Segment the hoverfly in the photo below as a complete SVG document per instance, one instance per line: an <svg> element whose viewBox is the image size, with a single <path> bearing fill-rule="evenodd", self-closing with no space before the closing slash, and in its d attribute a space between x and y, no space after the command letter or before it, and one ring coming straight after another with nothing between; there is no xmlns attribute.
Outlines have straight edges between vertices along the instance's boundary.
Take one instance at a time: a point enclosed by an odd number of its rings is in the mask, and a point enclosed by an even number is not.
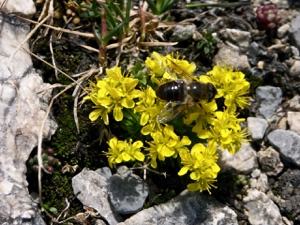
<svg viewBox="0 0 300 225"><path fill-rule="evenodd" d="M192 75L184 71L180 67L176 65L175 61L174 61L166 57L167 63L171 66L168 68L174 68L175 71L166 71L171 74L170 78L173 80L162 84L156 89L156 96L162 100L164 100L168 102L156 118L159 123L166 123L174 119L183 112L187 110L192 107L196 103L202 101L211 102L215 97L217 91L213 84L201 82L196 80Z"/></svg>

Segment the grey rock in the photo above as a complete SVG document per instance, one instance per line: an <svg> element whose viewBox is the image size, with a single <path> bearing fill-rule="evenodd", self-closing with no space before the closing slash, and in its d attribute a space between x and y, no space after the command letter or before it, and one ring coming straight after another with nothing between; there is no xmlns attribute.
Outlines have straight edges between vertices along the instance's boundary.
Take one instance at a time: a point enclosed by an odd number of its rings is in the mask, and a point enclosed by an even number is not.
<svg viewBox="0 0 300 225"><path fill-rule="evenodd" d="M132 171L125 166L118 167L117 173L110 177L108 185L108 193L110 202L115 212L122 214L130 214L135 213L141 210L149 192L149 188L147 184L138 176L132 173Z"/></svg>
<svg viewBox="0 0 300 225"><path fill-rule="evenodd" d="M282 38L289 34L290 30L291 29L290 24L284 24L278 28L277 31L277 36L278 38Z"/></svg>
<svg viewBox="0 0 300 225"><path fill-rule="evenodd" d="M251 42L251 44L249 45L247 54L249 61L252 66L256 66L258 62L257 56L260 55L266 55L267 53L265 49L263 49L261 45L256 42Z"/></svg>
<svg viewBox="0 0 300 225"><path fill-rule="evenodd" d="M251 173L251 177L254 178L258 178L260 176L261 172L259 169L254 169Z"/></svg>
<svg viewBox="0 0 300 225"><path fill-rule="evenodd" d="M227 150L221 151L223 150L218 150L219 157L218 161L218 165L220 166L223 171L233 169L238 172L241 173L248 174L252 172L255 168L258 168L258 164L257 159L256 152L251 146L249 143L243 143L241 148L238 152L234 154L230 154Z"/></svg>
<svg viewBox="0 0 300 225"><path fill-rule="evenodd" d="M288 131L278 129L268 134L268 139L273 147L279 150L280 153L284 160L285 159L287 163L288 162L292 163L298 166L299 168L300 164L300 136L296 133L292 131Z"/></svg>
<svg viewBox="0 0 300 225"><path fill-rule="evenodd" d="M258 159L259 162L262 169L267 175L271 176L275 176L279 174L283 169L283 164L280 159L279 153L274 149L271 146L266 149L267 150L262 150L257 153Z"/></svg>
<svg viewBox="0 0 300 225"><path fill-rule="evenodd" d="M253 225L261 225L268 224L277 225L281 225L283 224L280 212L278 208L274 202L265 194L255 189L248 189L247 192L247 196L243 198L244 206L246 210L245 209L245 214L248 215L249 222Z"/></svg>
<svg viewBox="0 0 300 225"><path fill-rule="evenodd" d="M296 58L300 56L299 51L299 49L294 46L289 47L291 48L291 50L292 56Z"/></svg>
<svg viewBox="0 0 300 225"><path fill-rule="evenodd" d="M227 206L224 205L215 200L212 196L207 196L202 194L198 192L193 193L185 190L178 196L174 198L166 203L159 205L154 206L150 208L144 210L136 214L118 225L163 225L191 225L200 224L211 225L216 224L237 225L236 213Z"/></svg>
<svg viewBox="0 0 300 225"><path fill-rule="evenodd" d="M192 39L193 36L196 30L196 26L193 24L191 25L179 25L175 26L174 31L173 29L173 34L171 38L172 41L178 41L178 42L187 40Z"/></svg>
<svg viewBox="0 0 300 225"><path fill-rule="evenodd" d="M256 116L257 117L263 118L270 122L276 120L276 116L274 114L277 108L280 104L282 100L282 92L280 88L279 87L265 86L261 86L256 89L256 101L258 102L258 106L259 106L257 111Z"/></svg>
<svg viewBox="0 0 300 225"><path fill-rule="evenodd" d="M109 167L103 167L98 169L94 172L96 172L103 176L104 177L108 180L112 175L111 171Z"/></svg>
<svg viewBox="0 0 300 225"><path fill-rule="evenodd" d="M81 172L72 178L72 185L74 193L81 202L85 205L95 209L99 212L101 216L105 218L110 225L118 224L116 223L123 221L123 218L118 214L112 211L110 204L109 205L107 190L108 180L97 172L84 168Z"/></svg>
<svg viewBox="0 0 300 225"><path fill-rule="evenodd" d="M227 29L222 30L219 32L221 37L227 41L225 42L229 42L234 45L238 47L241 51L245 53L247 50L249 46L250 40L251 37L250 32L233 29L225 28Z"/></svg>
<svg viewBox="0 0 300 225"><path fill-rule="evenodd" d="M300 60L295 60L292 66L290 67L289 72L291 76L300 77Z"/></svg>
<svg viewBox="0 0 300 225"><path fill-rule="evenodd" d="M288 111L287 114L287 122L289 126L289 129L292 131L297 132L295 133L300 134L300 112L296 112Z"/></svg>
<svg viewBox="0 0 300 225"><path fill-rule="evenodd" d="M296 16L291 22L291 27L290 38L294 46L295 45L299 50L300 48L300 15Z"/></svg>
<svg viewBox="0 0 300 225"><path fill-rule="evenodd" d="M268 1L270 3L276 4L278 8L278 9L282 9L283 8L287 9L291 6L290 5L291 0L270 0L272 1ZM254 7L259 7L263 5L267 1L262 0L252 0L251 3L252 3Z"/></svg>
<svg viewBox="0 0 300 225"><path fill-rule="evenodd" d="M247 124L248 130L251 136L252 141L257 142L259 142L263 140L265 133L265 132L268 127L269 126L267 121L265 119L261 118L252 117L248 117L247 120Z"/></svg>
<svg viewBox="0 0 300 225"><path fill-rule="evenodd" d="M290 46L290 45L279 43L278 44L274 44L268 47L267 46L267 51L268 55L272 55L274 56L274 60L277 60L279 55L283 55L287 58L291 57L292 55L292 50ZM279 64L281 65L276 66L276 70L280 71L285 68L280 68L285 65L283 64Z"/></svg>
<svg viewBox="0 0 300 225"><path fill-rule="evenodd" d="M289 215L290 220L295 221L295 222L300 220L300 170L295 170L289 169L283 173L279 178L278 176L277 183L276 181L273 188L273 192L279 195L276 199L275 197L274 200L279 207L283 215Z"/></svg>
<svg viewBox="0 0 300 225"><path fill-rule="evenodd" d="M107 223L106 223L102 220L98 220L100 219L96 220L94 225L107 225Z"/></svg>
<svg viewBox="0 0 300 225"><path fill-rule="evenodd" d="M289 110L296 111L298 111L299 113L300 109L300 97L299 95L295 95L294 97L287 102L289 106Z"/></svg>
<svg viewBox="0 0 300 225"><path fill-rule="evenodd" d="M253 189L255 189L265 193L270 189L268 183L268 178L266 174L264 173L260 173L258 177L256 178L250 178L250 187Z"/></svg>
<svg viewBox="0 0 300 225"><path fill-rule="evenodd" d="M287 130L287 120L286 116L284 116L279 120L277 128L280 129Z"/></svg>
<svg viewBox="0 0 300 225"><path fill-rule="evenodd" d="M29 16L33 15L36 11L34 3L32 0L21 0L23 1L17 0L8 0L10 1L1 0L0 3L1 5L4 1L5 3L0 10L6 13L14 13L21 14Z"/></svg>
<svg viewBox="0 0 300 225"><path fill-rule="evenodd" d="M235 69L237 69L241 71L246 74L250 74L251 72L250 64L249 64L247 55L245 54L240 53L240 50L229 46L224 44L220 44L222 45L219 45L219 50L213 59L213 64L216 65L220 64L221 61L221 63L226 62L227 65L234 65Z"/></svg>
<svg viewBox="0 0 300 225"><path fill-rule="evenodd" d="M22 1L12 0L5 3L1 10L0 17L0 120L0 220L0 224L44 224L39 211L37 204L33 202L28 192L26 178L25 174L27 169L25 164L33 148L37 146L38 142L38 135L45 117L49 101L51 97L50 85L43 83L42 79L35 71L32 67L32 62L29 54L20 48L17 52L17 47L23 42L28 34L30 29L29 25L7 14L8 12L28 14L34 13L35 9L32 1ZM43 138L49 140L51 136L55 131L57 126L55 122L52 118L47 118L43 131ZM28 43L23 43L23 48L29 51Z"/></svg>

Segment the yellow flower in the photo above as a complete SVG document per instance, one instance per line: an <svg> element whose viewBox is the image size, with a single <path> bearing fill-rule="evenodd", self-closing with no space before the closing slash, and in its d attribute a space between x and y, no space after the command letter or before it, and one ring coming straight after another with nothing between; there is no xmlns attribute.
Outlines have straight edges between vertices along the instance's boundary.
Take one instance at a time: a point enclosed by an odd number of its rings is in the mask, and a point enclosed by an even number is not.
<svg viewBox="0 0 300 225"><path fill-rule="evenodd" d="M136 160L140 161L144 161L145 157L143 153L141 151L141 147L143 147L143 142L141 141L137 141L133 143L132 144L132 139L130 139L129 142L126 147L125 150L131 158L132 161Z"/></svg>
<svg viewBox="0 0 300 225"><path fill-rule="evenodd" d="M156 95L154 90L149 86L147 86L146 90L140 93L139 100L136 104L135 109L134 107L134 112L140 114L140 125L144 127L140 130L143 135L147 135L153 132L162 129L162 125L156 120L157 116L165 105L160 102L161 101L157 102L156 99Z"/></svg>
<svg viewBox="0 0 300 225"><path fill-rule="evenodd" d="M159 77L162 77L165 71L166 66L166 62L163 56L156 52L153 52L152 55L152 59L148 57L147 58L145 62L146 67L150 69L151 73Z"/></svg>
<svg viewBox="0 0 300 225"><path fill-rule="evenodd" d="M184 123L188 125L192 124L193 122L197 123L193 126L192 131L196 133L198 133L196 134L203 132L201 131L206 130L208 129L208 125L211 124L215 117L214 113L217 109L217 105L215 101L213 101L208 103L204 102L203 103L195 104L195 106L189 110L184 119Z"/></svg>
<svg viewBox="0 0 300 225"><path fill-rule="evenodd" d="M177 54L175 59L173 53L172 55L168 54L166 57L169 70L170 71L172 71L180 76L183 76L183 73L187 74L191 74L196 70L196 66L195 63L191 62L190 64L187 60L181 59L179 59L179 55Z"/></svg>
<svg viewBox="0 0 300 225"><path fill-rule="evenodd" d="M218 155L216 151L218 145L222 150L227 149L231 153L238 151L241 146L241 142L245 140L248 134L246 130L241 128L240 123L245 120L237 118L237 108L244 108L249 100L247 96L250 86L242 72L234 71L232 66L215 66L205 75L192 78L198 81L213 84L217 90L216 101L206 102L192 102L186 111L183 121L179 119L171 122L176 129L171 125L160 124L156 119L160 116L166 116L161 111L165 108L167 117L169 112L165 107L166 102L157 99L154 87L171 80L184 79L195 72L196 65L180 58L178 54L170 54L165 56L153 51L151 58L146 59L145 64L148 69L152 82L145 84L148 79L144 79L145 90L137 90L138 80L123 74L120 67L115 67L106 70L107 77L90 84L89 95L84 98L93 102L93 110L89 116L90 120L94 121L100 117L109 126L109 115L113 115L115 121L121 121L121 127L128 130L128 123L132 129L137 128L132 137L136 138L139 131L144 135L143 139L148 140L147 147L143 147L143 142L139 140L134 141L130 139L124 142L113 137L108 143L109 147L107 153L109 166L124 162L135 161L151 161L151 166L157 169L157 160L164 161L167 157L180 158L182 167L178 173L179 177L188 173L190 177L194 181L186 187L191 191L202 191L206 190L210 193L220 168L217 163ZM192 129L197 135L200 143L195 144L192 148L187 148L191 143L190 137L197 138L193 136L184 136L187 129ZM145 155L140 149L146 150ZM179 130L178 135L174 130ZM172 101L173 105L178 104ZM180 126L184 126L182 130Z"/></svg>
<svg viewBox="0 0 300 225"><path fill-rule="evenodd" d="M136 104L136 108L135 106L134 111L135 113L139 113L141 114L140 125L144 126L148 123L151 118L156 118L160 111L160 110L155 103L156 97L155 91L149 86L147 86L147 89L143 92L140 95L139 101Z"/></svg>
<svg viewBox="0 0 300 225"><path fill-rule="evenodd" d="M178 154L178 152L181 152L185 150L185 145L189 145L191 143L188 137L183 137L182 140L175 134L173 126L169 125L166 125L163 129L162 131L158 131L151 133L151 135L153 139L153 141L149 142L148 141L149 147L144 148L148 151L149 151L149 155L151 159L151 166L156 169L157 165L156 159L158 158L161 162L165 160L165 157L169 157L174 156Z"/></svg>
<svg viewBox="0 0 300 225"><path fill-rule="evenodd" d="M209 82L213 84L217 89L217 93L216 98L224 97L225 100L224 103L230 111L235 111L237 107L243 108L247 105L248 97L244 96L248 93L250 87L250 83L245 80L245 76L242 72L238 71L237 72L233 71L233 67L228 68L219 66L214 66L212 70L208 72L206 76L200 76L200 80L204 82Z"/></svg>
<svg viewBox="0 0 300 225"><path fill-rule="evenodd" d="M120 163L123 161L128 161L130 160L130 156L129 156L125 153L126 154L122 154L126 146L126 143L121 141L118 141L115 137L111 139L110 140L108 143L109 147L108 152L106 152L104 153L108 155L108 158L109 166L112 167L114 163L115 164Z"/></svg>
<svg viewBox="0 0 300 225"><path fill-rule="evenodd" d="M136 85L137 85L139 80L128 77L124 77L121 72L121 67L114 67L111 69L107 69L106 72L108 77L102 80L98 80L96 85L92 85L92 89L90 95L86 99L92 100L95 105L96 110L92 111L89 117L93 122L99 117L101 117L106 125L110 124L109 123L108 114L113 110L113 116L116 121L120 121L123 120L123 115L122 108L132 108L136 105L133 99L140 97L140 91L135 89Z"/></svg>
<svg viewBox="0 0 300 225"><path fill-rule="evenodd" d="M223 112L219 111L215 112L215 117L209 129L202 132L197 133L199 138L203 139L207 139L207 140L217 144L221 147L222 150L227 149L232 154L239 150L240 145L237 145L238 141L245 140L244 138L248 135L245 130L241 131L240 123L245 119L238 119L235 114L230 113L227 109Z"/></svg>
<svg viewBox="0 0 300 225"><path fill-rule="evenodd" d="M115 164L116 164L120 163L124 161L125 162L138 160L139 161L144 161L145 156L144 155L141 151L141 147L143 147L143 143L141 141L137 141L133 143L132 144L132 140L129 140L129 143L125 141L121 141L114 137L108 142L109 147L108 152L105 153L108 157L109 166L111 167Z"/></svg>
<svg viewBox="0 0 300 225"><path fill-rule="evenodd" d="M184 73L191 74L195 71L196 67L197 66L193 63L194 62L190 63L188 61L183 59L179 59L179 55L176 56L169 54L166 56L164 56L156 52L152 52L152 58L154 59L147 58L145 62L146 67L150 69L150 74L152 75L151 79L154 83L159 84L163 83L170 80L176 80L180 78L183 74Z"/></svg>
<svg viewBox="0 0 300 225"><path fill-rule="evenodd" d="M179 177L183 175L190 171L190 178L196 182L187 185L188 190L193 191L201 190L200 192L207 190L210 194L210 187L216 187L212 184L214 183L220 168L217 163L218 155L216 152L216 148L217 148L215 143L208 143L208 146L206 147L202 144L198 143L193 146L190 152L186 151L180 152L181 163L184 165L178 173Z"/></svg>

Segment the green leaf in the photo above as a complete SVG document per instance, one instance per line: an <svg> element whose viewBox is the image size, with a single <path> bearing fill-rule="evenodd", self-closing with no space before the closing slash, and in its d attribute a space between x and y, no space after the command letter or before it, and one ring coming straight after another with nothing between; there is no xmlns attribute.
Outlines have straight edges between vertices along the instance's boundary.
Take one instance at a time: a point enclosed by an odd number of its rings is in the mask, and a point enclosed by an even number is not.
<svg viewBox="0 0 300 225"><path fill-rule="evenodd" d="M114 28L117 26L115 22L115 17L112 13L112 12L105 4L100 1L97 3L104 8L106 12L106 14L110 20L112 24L111 23L113 29Z"/></svg>
<svg viewBox="0 0 300 225"><path fill-rule="evenodd" d="M112 38L119 30L124 24L124 22L121 23L108 33L102 40L104 46L107 46L107 44Z"/></svg>
<svg viewBox="0 0 300 225"><path fill-rule="evenodd" d="M59 213L58 212L58 211L55 207L51 207L50 206L49 211L55 214Z"/></svg>

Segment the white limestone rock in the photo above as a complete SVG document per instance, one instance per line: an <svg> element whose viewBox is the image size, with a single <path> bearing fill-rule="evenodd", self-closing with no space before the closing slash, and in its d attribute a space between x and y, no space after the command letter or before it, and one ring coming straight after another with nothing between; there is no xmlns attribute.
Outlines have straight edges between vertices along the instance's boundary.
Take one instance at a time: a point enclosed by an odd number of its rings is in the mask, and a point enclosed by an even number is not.
<svg viewBox="0 0 300 225"><path fill-rule="evenodd" d="M248 215L249 222L253 225L259 225L266 224L279 225L283 224L280 212L278 208L274 202L265 194L255 189L251 189L247 190L247 195L243 200L245 208L245 214Z"/></svg>
<svg viewBox="0 0 300 225"><path fill-rule="evenodd" d="M35 71L32 67L32 62L29 54L20 48L17 52L17 47L21 44L29 32L29 25L5 13L10 12L28 14L34 13L35 9L32 1L20 0L12 0L5 3L0 14L0 137L0 224L44 224L37 207L36 203L33 202L28 192L26 177L26 162L33 148L37 146L38 142L38 133L44 120L51 95L51 91L42 92L42 90L49 89L49 85L43 83L42 79ZM49 139L56 129L56 122L49 117L43 130L43 135L45 139ZM22 47L28 50L28 45L26 42ZM3 0L1 0L0 5L2 4Z"/></svg>
<svg viewBox="0 0 300 225"><path fill-rule="evenodd" d="M190 192L185 190L178 196L163 204L154 206L143 210L123 222L122 222L117 225L139 225L143 224L164 225L176 224L177 225L187 225L202 224L211 225L216 224L237 225L238 223L236 218L236 214L233 210L219 202L211 196L204 195L198 192Z"/></svg>
<svg viewBox="0 0 300 225"><path fill-rule="evenodd" d="M15 13L22 14L30 16L34 14L36 11L34 4L35 3L31 0L0 0L0 5L2 5L4 1L6 3L3 5L1 10L2 10L7 13L11 13L11 12Z"/></svg>
<svg viewBox="0 0 300 225"><path fill-rule="evenodd" d="M247 174L251 173L254 169L258 168L257 156L256 152L251 146L249 143L243 143L241 148L238 152L234 154L230 154L227 150L221 151L223 150L218 150L219 157L218 162L218 163L222 170L228 170L233 169L238 172L245 174Z"/></svg>

